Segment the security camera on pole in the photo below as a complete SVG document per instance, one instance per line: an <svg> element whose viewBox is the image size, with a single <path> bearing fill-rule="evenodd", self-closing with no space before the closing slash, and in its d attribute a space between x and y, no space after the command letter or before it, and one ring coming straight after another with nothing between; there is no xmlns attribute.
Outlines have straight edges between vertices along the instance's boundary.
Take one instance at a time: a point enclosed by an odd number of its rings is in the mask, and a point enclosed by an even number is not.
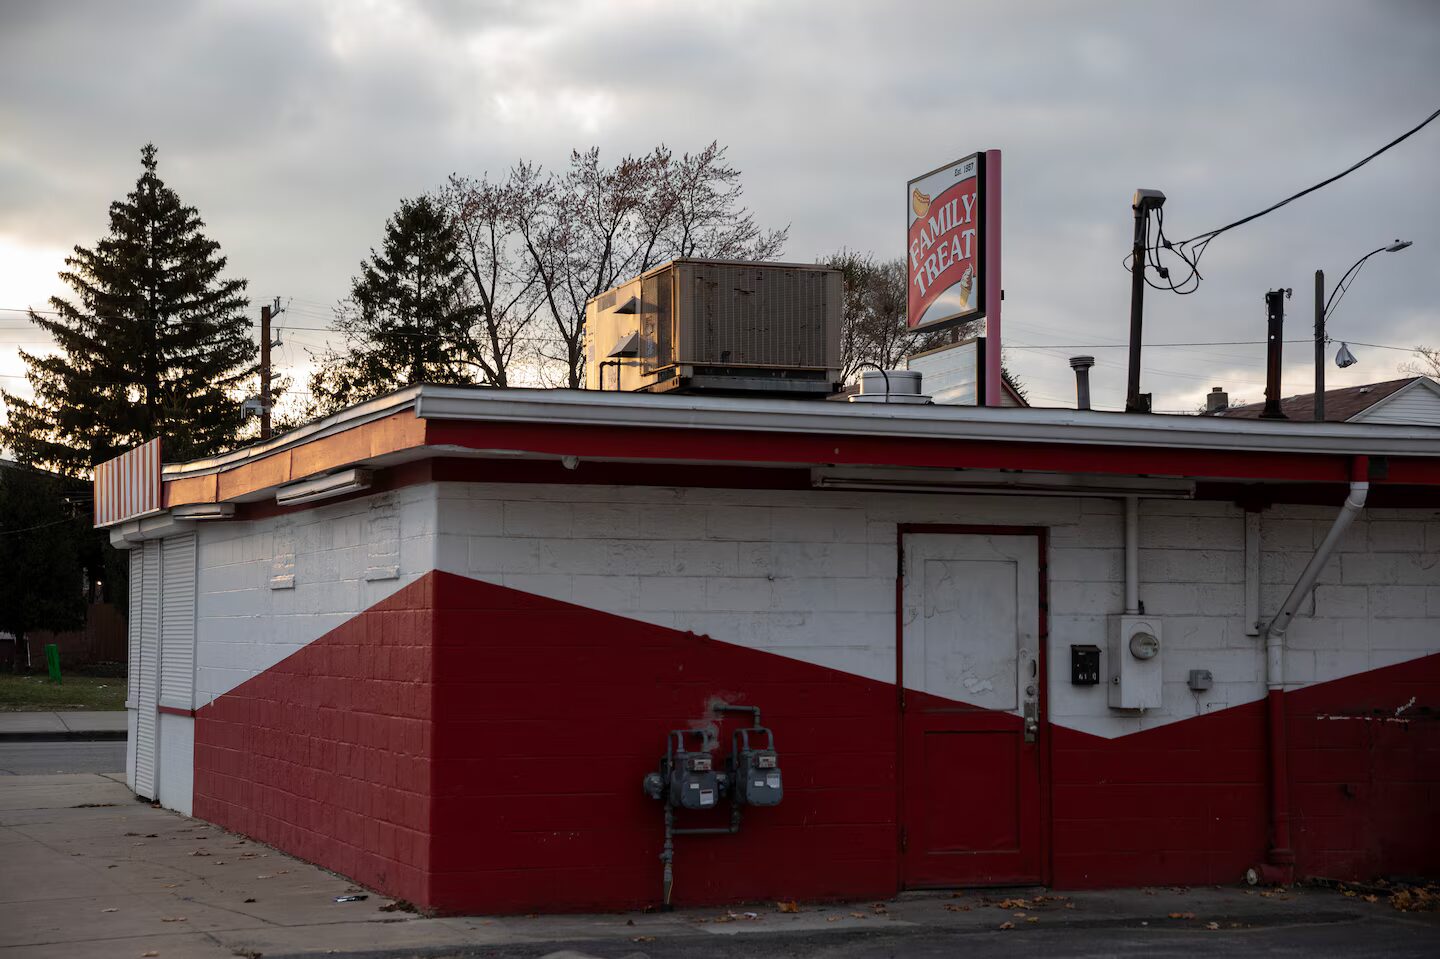
<svg viewBox="0 0 1440 959"><path fill-rule="evenodd" d="M1140 370L1143 320L1144 274L1147 253L1148 221L1151 212L1162 208L1166 198L1161 191L1150 189L1136 189L1132 202L1135 222L1131 266L1132 279L1130 336L1126 412L1151 412L1151 394L1140 394Z"/></svg>

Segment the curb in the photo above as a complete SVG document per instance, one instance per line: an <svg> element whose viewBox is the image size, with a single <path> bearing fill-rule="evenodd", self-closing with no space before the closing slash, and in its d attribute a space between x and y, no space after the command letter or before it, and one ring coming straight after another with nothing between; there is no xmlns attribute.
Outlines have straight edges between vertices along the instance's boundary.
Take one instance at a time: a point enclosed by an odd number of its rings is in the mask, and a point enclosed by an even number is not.
<svg viewBox="0 0 1440 959"><path fill-rule="evenodd" d="M124 741L128 739L128 732L124 730L69 730L65 731L0 731L0 742L56 742L79 741L83 742Z"/></svg>

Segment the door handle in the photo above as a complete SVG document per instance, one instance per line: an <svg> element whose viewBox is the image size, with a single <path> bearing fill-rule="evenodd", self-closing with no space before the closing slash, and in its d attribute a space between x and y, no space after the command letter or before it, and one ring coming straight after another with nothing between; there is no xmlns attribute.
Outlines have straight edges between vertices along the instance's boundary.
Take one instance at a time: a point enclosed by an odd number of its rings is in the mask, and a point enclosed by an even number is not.
<svg viewBox="0 0 1440 959"><path fill-rule="evenodd" d="M1028 701L1024 704L1023 725L1024 743L1036 743L1038 735L1038 707L1035 701Z"/></svg>

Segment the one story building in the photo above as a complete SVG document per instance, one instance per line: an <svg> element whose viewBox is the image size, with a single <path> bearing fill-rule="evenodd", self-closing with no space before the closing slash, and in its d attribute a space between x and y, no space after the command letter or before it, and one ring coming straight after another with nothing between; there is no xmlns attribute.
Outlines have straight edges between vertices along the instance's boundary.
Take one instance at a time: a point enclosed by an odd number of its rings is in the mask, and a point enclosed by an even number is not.
<svg viewBox="0 0 1440 959"><path fill-rule="evenodd" d="M674 903L882 896L908 888L1031 883L1070 888L1321 876L1346 879L1440 868L1440 430L1424 427L601 392L417 386L234 453L163 467L158 482L131 496L109 471L96 490L113 542L131 549L131 725L127 778L137 794L260 840L427 909L484 912L634 908L660 901L666 815L641 788L676 730L696 730L719 770L746 715L719 706L757 706L773 734L785 792L778 806L748 808L732 834L728 800L674 814L678 826L719 832L674 837Z"/></svg>

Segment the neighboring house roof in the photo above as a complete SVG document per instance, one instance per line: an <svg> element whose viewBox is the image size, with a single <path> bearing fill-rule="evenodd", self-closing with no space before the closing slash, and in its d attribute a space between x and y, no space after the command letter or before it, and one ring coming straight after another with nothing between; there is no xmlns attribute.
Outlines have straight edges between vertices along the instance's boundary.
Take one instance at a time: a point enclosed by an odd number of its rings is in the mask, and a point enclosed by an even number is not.
<svg viewBox="0 0 1440 959"><path fill-rule="evenodd" d="M1327 390L1325 394L1325 422L1379 422L1418 425L1440 425L1440 384L1424 376L1412 376L1384 382ZM1281 399L1280 407L1285 416L1293 420L1313 420L1314 394L1308 393ZM1223 417L1258 419L1264 408L1264 403L1254 403L1217 413Z"/></svg>

